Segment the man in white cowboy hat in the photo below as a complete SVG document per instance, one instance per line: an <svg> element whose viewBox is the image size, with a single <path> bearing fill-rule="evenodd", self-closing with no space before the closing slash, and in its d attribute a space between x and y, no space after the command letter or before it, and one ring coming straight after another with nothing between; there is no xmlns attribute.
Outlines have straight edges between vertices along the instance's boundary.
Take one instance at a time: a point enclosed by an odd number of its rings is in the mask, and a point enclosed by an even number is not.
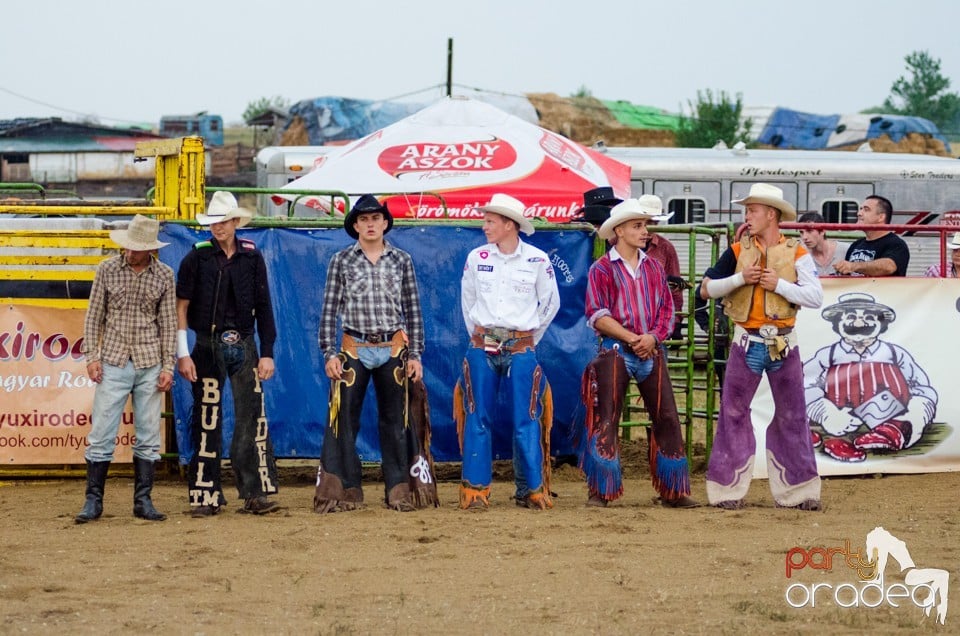
<svg viewBox="0 0 960 636"><path fill-rule="evenodd" d="M661 342L672 334L674 326L674 306L663 265L641 249L649 239L648 225L664 218L660 197L644 194L638 199L629 199L615 206L597 234L608 241L616 238L615 245L589 268L585 310L588 323L600 336L600 355L585 369L581 396L586 406L586 420L578 435L581 468L588 479L588 505L604 507L622 495L622 484L618 438L621 410L630 376L636 381L652 422L649 432L651 479L663 505L676 508L690 508L699 505L690 496L690 478L677 409Z"/></svg>
<svg viewBox="0 0 960 636"><path fill-rule="evenodd" d="M924 274L925 277L942 277L953 278L960 277L960 232L953 235L950 241L946 242L946 247L949 252L949 256L946 268L946 274L943 273L940 263L937 263L928 267Z"/></svg>
<svg viewBox="0 0 960 636"><path fill-rule="evenodd" d="M194 453L188 468L188 494L192 517L215 516L224 504L221 481L222 417L221 403L226 377L230 379L234 405L234 426L230 452L231 462L240 497L244 502L241 512L263 514L277 510L280 505L267 497L278 492L276 466L265 410L261 383L274 375L273 353L276 330L264 258L253 242L236 236L236 230L249 222L253 213L239 207L234 196L226 192L215 192L205 214L197 214L197 223L210 227L211 239L196 243L179 264L176 290L178 371L193 384L193 410L191 429ZM192 353L187 345L187 327L195 332L196 340ZM260 351L254 338L255 330L259 340Z"/></svg>
<svg viewBox="0 0 960 636"><path fill-rule="evenodd" d="M794 327L799 307L818 308L824 297L812 258L798 239L787 239L780 231L780 222L796 220L796 211L777 186L760 183L752 185L748 196L731 202L744 206L746 231L740 241L728 247L714 266L708 269L701 284L701 298L723 298L726 315L736 324L725 372L717 430L707 470L707 493L710 504L725 509L742 509L751 478L756 446L749 408L764 371L767 375L775 405L773 418L766 432L767 463L770 487L777 506L819 511L821 485L805 413L802 363Z"/></svg>
<svg viewBox="0 0 960 636"><path fill-rule="evenodd" d="M373 380L378 411L379 437L387 507L402 512L437 504L436 487L429 469L429 448L422 449L409 419L408 386L421 381L423 371L420 359L424 346L424 332L419 290L411 256L385 239L394 222L388 208L373 195L362 195L343 220L343 228L357 242L333 255L328 265L318 340L325 362L324 370L331 383L331 406L324 434L313 507L319 513L357 510L363 502L361 461L356 449L361 413L369 382ZM343 330L340 348L336 347L338 318ZM415 471L418 479L409 479Z"/></svg>
<svg viewBox="0 0 960 636"><path fill-rule="evenodd" d="M484 213L483 231L488 242L468 253L461 281L461 307L470 342L463 365L463 372L455 390L454 406L463 457L460 505L462 509L484 509L488 508L492 473L492 443L501 388L508 392L509 409L499 409L509 415L512 427L513 453L517 504L534 509L552 508L549 487L550 456L549 449L552 403L549 386L537 359L535 348L559 310L559 293L552 266L546 253L520 239L519 232L529 235L535 233L522 202L505 194L494 194L489 203L476 209Z"/></svg>
<svg viewBox="0 0 960 636"><path fill-rule="evenodd" d="M854 241L848 248L844 259L835 263L834 268L840 275L869 276L875 277L884 276L906 276L910 258L909 247L904 240L889 230L865 230L865 237ZM870 225L887 224L891 222L893 211L892 203L884 197L877 195L867 196L858 212L858 224Z"/></svg>
<svg viewBox="0 0 960 636"><path fill-rule="evenodd" d="M134 476L134 515L147 520L162 521L167 517L155 509L151 499L155 462L159 459L162 395L172 387L176 325L174 273L172 269L154 257L154 251L168 244L158 241L159 224L157 220L136 214L125 230L110 231L110 238L123 248L123 254L106 259L98 266L92 286L84 327L83 351L87 360L86 374L96 385L91 424L85 456L87 467L86 499L82 510L74 519L79 524L100 518L107 470L113 458L118 429L128 397L132 395L136 439L133 446Z"/></svg>

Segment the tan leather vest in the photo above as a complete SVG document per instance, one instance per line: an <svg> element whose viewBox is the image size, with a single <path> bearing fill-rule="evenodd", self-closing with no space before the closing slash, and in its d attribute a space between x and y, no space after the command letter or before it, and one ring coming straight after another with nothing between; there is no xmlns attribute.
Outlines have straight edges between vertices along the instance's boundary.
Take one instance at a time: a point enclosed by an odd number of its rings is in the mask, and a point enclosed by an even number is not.
<svg viewBox="0 0 960 636"><path fill-rule="evenodd" d="M799 240L794 237L766 248L766 264L763 263L763 253L750 236L744 236L740 243L741 247L735 271L740 272L746 267L756 264L773 269L779 277L795 284L798 278L795 265L796 255ZM723 303L726 314L735 322L742 323L748 319L753 301L755 285L743 285L725 297ZM779 294L764 290L763 299L765 315L774 321L796 317L798 307Z"/></svg>

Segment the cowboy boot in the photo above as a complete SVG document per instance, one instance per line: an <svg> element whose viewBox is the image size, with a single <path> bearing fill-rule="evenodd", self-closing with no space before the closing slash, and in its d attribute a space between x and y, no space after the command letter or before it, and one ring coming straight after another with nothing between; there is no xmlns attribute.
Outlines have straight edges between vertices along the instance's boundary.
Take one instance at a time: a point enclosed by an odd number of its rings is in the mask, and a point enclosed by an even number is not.
<svg viewBox="0 0 960 636"><path fill-rule="evenodd" d="M155 466L153 461L134 456L134 465L135 480L134 489L134 504L133 513L135 517L153 521L165 521L166 516L155 509L150 496L153 487Z"/></svg>
<svg viewBox="0 0 960 636"><path fill-rule="evenodd" d="M93 462L87 459L87 482L85 503L81 511L75 518L75 522L79 524L98 519L102 514L102 502L106 477L110 462Z"/></svg>

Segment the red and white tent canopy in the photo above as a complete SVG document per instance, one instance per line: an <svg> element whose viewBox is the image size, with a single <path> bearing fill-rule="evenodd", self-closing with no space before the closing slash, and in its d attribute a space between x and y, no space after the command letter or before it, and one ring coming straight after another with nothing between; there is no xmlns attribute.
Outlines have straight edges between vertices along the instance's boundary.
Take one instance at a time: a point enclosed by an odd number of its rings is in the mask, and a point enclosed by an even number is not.
<svg viewBox="0 0 960 636"><path fill-rule="evenodd" d="M285 189L342 191L354 198L364 193L392 194L385 199L394 217L421 218L444 218L444 209L438 196L424 193L438 193L444 198L449 218L482 218L473 208L486 203L495 192L510 194L527 205L527 215L553 222L568 222L582 205L582 193L595 187L609 185L621 199L630 196L630 167L482 102L457 97L447 98L349 145L308 174L286 185ZM329 207L329 197L301 197L297 203L323 209ZM283 196L293 201L293 194Z"/></svg>

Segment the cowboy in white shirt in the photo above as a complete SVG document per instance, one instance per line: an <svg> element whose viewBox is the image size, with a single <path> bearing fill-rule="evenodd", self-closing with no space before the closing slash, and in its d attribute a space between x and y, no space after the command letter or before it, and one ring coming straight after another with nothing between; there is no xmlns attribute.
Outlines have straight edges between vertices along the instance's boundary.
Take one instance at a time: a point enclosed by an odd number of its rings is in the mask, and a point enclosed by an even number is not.
<svg viewBox="0 0 960 636"><path fill-rule="evenodd" d="M485 214L483 230L489 243L471 251L466 260L461 283L461 309L471 341L455 393L455 411L463 456L463 471L460 492L460 508L486 508L489 504L490 484L492 480L492 430L501 383L509 396L509 411L513 427L513 457L517 488L516 498L518 505L539 509L552 507L549 492L549 414L552 410L550 388L536 357L535 348L559 309L559 291L547 253L520 240L519 233L533 234L534 228L524 215L525 205L512 197L496 193L487 206L477 208Z"/></svg>

